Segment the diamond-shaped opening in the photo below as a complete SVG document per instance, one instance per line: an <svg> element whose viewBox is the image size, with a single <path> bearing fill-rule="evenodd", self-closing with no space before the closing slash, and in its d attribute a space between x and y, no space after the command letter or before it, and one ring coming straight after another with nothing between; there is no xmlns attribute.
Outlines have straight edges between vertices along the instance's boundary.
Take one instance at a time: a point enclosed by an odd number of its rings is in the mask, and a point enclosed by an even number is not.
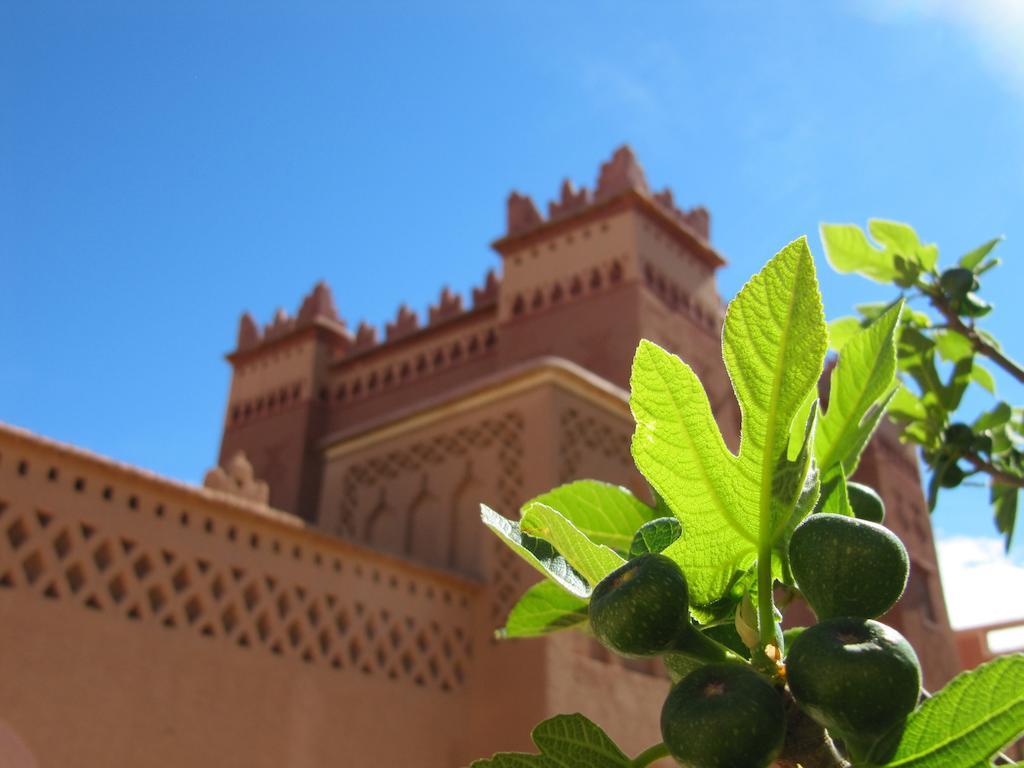
<svg viewBox="0 0 1024 768"><path fill-rule="evenodd" d="M202 635L208 637L216 637L216 632L212 624L206 623L200 630Z"/></svg>
<svg viewBox="0 0 1024 768"><path fill-rule="evenodd" d="M314 602L307 611L307 616L310 622L314 627L319 625L321 617L320 611L317 605Z"/></svg>
<svg viewBox="0 0 1024 768"><path fill-rule="evenodd" d="M109 542L104 541L93 551L93 559L100 573L106 571L111 565L113 561L113 552Z"/></svg>
<svg viewBox="0 0 1024 768"><path fill-rule="evenodd" d="M438 678L440 669L439 668L439 664L437 659L434 655L428 658L428 668L431 678L436 679Z"/></svg>
<svg viewBox="0 0 1024 768"><path fill-rule="evenodd" d="M272 626L266 613L262 613L257 620L256 627L261 641L266 641L271 632Z"/></svg>
<svg viewBox="0 0 1024 768"><path fill-rule="evenodd" d="M53 518L52 514L45 512L41 510L36 510L36 517L41 528L45 528L49 525Z"/></svg>
<svg viewBox="0 0 1024 768"><path fill-rule="evenodd" d="M53 543L54 550L60 560L64 560L70 552L72 547L72 540L66 528L58 534Z"/></svg>
<svg viewBox="0 0 1024 768"><path fill-rule="evenodd" d="M417 674L414 678L414 682L417 686L424 687L426 686L426 681L422 674Z"/></svg>
<svg viewBox="0 0 1024 768"><path fill-rule="evenodd" d="M425 653L429 647L429 639L426 634L422 629L416 636L416 645L419 650Z"/></svg>
<svg viewBox="0 0 1024 768"><path fill-rule="evenodd" d="M76 563L68 568L65 575L69 586L74 595L81 589L85 582L85 575L84 570L80 564Z"/></svg>
<svg viewBox="0 0 1024 768"><path fill-rule="evenodd" d="M353 638L348 645L349 658L353 664L359 661L362 654L362 646L358 639L359 638Z"/></svg>
<svg viewBox="0 0 1024 768"><path fill-rule="evenodd" d="M249 635L243 632L238 636L237 644L242 647L250 647L250 642Z"/></svg>
<svg viewBox="0 0 1024 768"><path fill-rule="evenodd" d="M122 575L118 574L108 583L108 591L116 604L120 604L127 595L127 585Z"/></svg>
<svg viewBox="0 0 1024 768"><path fill-rule="evenodd" d="M286 594L282 593L278 598L276 603L279 616L283 618L286 616L290 608L290 602Z"/></svg>
<svg viewBox="0 0 1024 768"><path fill-rule="evenodd" d="M153 565L148 555L143 554L133 562L133 569L138 579L141 580L145 578L153 569Z"/></svg>
<svg viewBox="0 0 1024 768"><path fill-rule="evenodd" d="M127 613L128 618L134 620L139 620L142 618L140 610L138 605L136 604L129 609Z"/></svg>
<svg viewBox="0 0 1024 768"><path fill-rule="evenodd" d="M400 658L402 668L406 674L411 673L415 665L415 659L409 651L405 651Z"/></svg>
<svg viewBox="0 0 1024 768"><path fill-rule="evenodd" d="M191 583L191 580L186 567L182 565L175 573L172 578L172 584L176 592L180 593L189 587Z"/></svg>
<svg viewBox="0 0 1024 768"><path fill-rule="evenodd" d="M193 625L203 613L202 603L195 595L185 602L185 612L189 623Z"/></svg>
<svg viewBox="0 0 1024 768"><path fill-rule="evenodd" d="M340 655L336 654L330 658L330 663L333 668L338 669L342 668L343 663Z"/></svg>
<svg viewBox="0 0 1024 768"><path fill-rule="evenodd" d="M30 556L26 558L22 565L23 570L27 580L30 585L35 583L39 579L43 572L45 567L44 563L38 552L33 552Z"/></svg>
<svg viewBox="0 0 1024 768"><path fill-rule="evenodd" d="M442 653L446 659L451 659L453 655L453 651L452 646L448 638L445 638L442 643Z"/></svg>
<svg viewBox="0 0 1024 768"><path fill-rule="evenodd" d="M288 626L287 630L289 641L292 647L297 648L303 640L301 627L298 621L294 621Z"/></svg>
<svg viewBox="0 0 1024 768"><path fill-rule="evenodd" d="M396 649L400 646L403 636L401 632L397 626L392 626L388 635L390 641L393 648Z"/></svg>
<svg viewBox="0 0 1024 768"><path fill-rule="evenodd" d="M59 598L59 594L58 587L56 582L51 582L46 588L43 593L46 598L55 599Z"/></svg>
<svg viewBox="0 0 1024 768"><path fill-rule="evenodd" d="M326 629L322 629L318 635L318 640L322 655L327 655L331 648L332 640L331 633Z"/></svg>
<svg viewBox="0 0 1024 768"><path fill-rule="evenodd" d="M335 618L335 624L339 632L343 635L347 633L350 623L347 612L343 610L338 612Z"/></svg>
<svg viewBox="0 0 1024 768"><path fill-rule="evenodd" d="M382 667L386 664L388 657L387 648L383 645L378 645L375 653L375 657L379 666Z"/></svg>
<svg viewBox="0 0 1024 768"><path fill-rule="evenodd" d="M367 621L364 627L364 633L368 640L372 641L375 637L377 633L376 628L376 624L372 618Z"/></svg>
<svg viewBox="0 0 1024 768"><path fill-rule="evenodd" d="M151 611L155 614L159 612L166 603L166 596L163 590L158 586L152 586L147 592L147 596Z"/></svg>
<svg viewBox="0 0 1024 768"><path fill-rule="evenodd" d="M0 587L10 588L14 586L13 579L10 572L0 573Z"/></svg>
<svg viewBox="0 0 1024 768"><path fill-rule="evenodd" d="M221 623L225 631L229 633L237 626L239 620L237 612L234 605L229 605L221 614Z"/></svg>
<svg viewBox="0 0 1024 768"><path fill-rule="evenodd" d="M252 582L243 592L243 597L247 610L251 611L257 605L260 596L258 585Z"/></svg>
<svg viewBox="0 0 1024 768"><path fill-rule="evenodd" d="M18 519L8 527L7 533L7 537L13 549L16 550L24 544L28 537L28 530L23 521Z"/></svg>
<svg viewBox="0 0 1024 768"><path fill-rule="evenodd" d="M221 576L217 575L210 584L210 591L216 600L220 600L225 592L225 586Z"/></svg>
<svg viewBox="0 0 1024 768"><path fill-rule="evenodd" d="M462 684L464 680L464 675L463 668L460 662L456 662L453 666L453 670L454 676L456 680L459 684Z"/></svg>
<svg viewBox="0 0 1024 768"><path fill-rule="evenodd" d="M90 608L97 611L102 610L102 606L95 594L89 596L85 602L85 605Z"/></svg>

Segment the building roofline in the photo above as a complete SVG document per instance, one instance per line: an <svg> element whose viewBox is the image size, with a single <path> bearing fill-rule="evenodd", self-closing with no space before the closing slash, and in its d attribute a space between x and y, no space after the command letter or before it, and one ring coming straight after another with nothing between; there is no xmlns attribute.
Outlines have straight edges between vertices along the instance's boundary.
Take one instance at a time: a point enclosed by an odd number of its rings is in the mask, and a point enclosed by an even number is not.
<svg viewBox="0 0 1024 768"><path fill-rule="evenodd" d="M433 333L439 333L485 318L489 314L497 314L497 301L478 306L474 306L448 318L425 325L397 339L379 341L372 346L355 352L348 352L342 356L330 361L329 368L334 369L342 368L350 363L371 359L378 354L384 354L403 347L414 346L430 338Z"/></svg>
<svg viewBox="0 0 1024 768"><path fill-rule="evenodd" d="M343 339L351 343L352 339L351 332L343 325L323 318L318 317L311 320L270 339L263 339L257 345L240 350L236 349L225 354L224 358L234 365L246 362L251 359L260 357L268 351L284 345L284 343L304 339L321 331L333 337Z"/></svg>
<svg viewBox="0 0 1024 768"><path fill-rule="evenodd" d="M727 262L723 256L703 238L681 223L649 196L635 189L628 189L623 192L564 216L544 221L528 231L511 235L506 235L492 242L491 247L504 257L512 252L543 241L552 236L622 210L639 209L655 220L674 239L682 246L689 250L714 269L724 266Z"/></svg>
<svg viewBox="0 0 1024 768"><path fill-rule="evenodd" d="M456 413L464 412L533 388L542 384L554 384L574 393L604 409L629 416L628 393L605 379L566 359L553 356L544 356L479 379L436 396L357 425L334 432L321 440L319 446L328 459L349 453L382 440L447 419Z"/></svg>

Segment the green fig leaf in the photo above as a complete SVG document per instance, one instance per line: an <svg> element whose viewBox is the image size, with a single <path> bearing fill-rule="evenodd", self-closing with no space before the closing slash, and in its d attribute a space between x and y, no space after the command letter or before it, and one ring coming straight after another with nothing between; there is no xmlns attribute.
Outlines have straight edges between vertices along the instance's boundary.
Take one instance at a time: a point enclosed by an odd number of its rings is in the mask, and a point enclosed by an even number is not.
<svg viewBox="0 0 1024 768"><path fill-rule="evenodd" d="M759 554L770 554L788 527L810 465L809 447L790 463L789 456L794 420L806 408L808 392L817 386L827 346L827 335L813 261L805 238L788 245L748 282L728 307L723 334L723 353L743 417L739 455L729 452L715 421L703 386L689 365L650 342L642 341L633 360L631 405L636 423L631 449L638 468L682 524L683 534L663 552L677 561L687 575L693 607L709 606L725 597L739 574L747 573Z"/></svg>
<svg viewBox="0 0 1024 768"><path fill-rule="evenodd" d="M558 715L537 725L532 732L532 739L541 754L509 753L497 753L493 757L473 762L469 768L629 768L633 763L596 724L580 714Z"/></svg>

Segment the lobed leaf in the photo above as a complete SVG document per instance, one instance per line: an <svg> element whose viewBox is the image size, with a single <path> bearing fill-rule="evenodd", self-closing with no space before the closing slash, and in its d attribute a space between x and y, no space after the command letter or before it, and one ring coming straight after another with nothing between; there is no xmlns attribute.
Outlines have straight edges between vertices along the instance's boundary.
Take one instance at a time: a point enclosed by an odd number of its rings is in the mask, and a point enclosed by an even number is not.
<svg viewBox="0 0 1024 768"><path fill-rule="evenodd" d="M989 253L1003 240L1002 236L992 239L962 256L959 262L959 266L974 271Z"/></svg>
<svg viewBox="0 0 1024 768"><path fill-rule="evenodd" d="M999 658L958 676L910 715L895 754L886 764L887 768L935 768L939 766L964 766L987 765L992 756L1024 731L1024 653Z"/></svg>
<svg viewBox="0 0 1024 768"><path fill-rule="evenodd" d="M941 358L946 361L955 363L974 354L974 348L969 339L959 332L951 330L943 330L935 333L933 337L936 343L936 348Z"/></svg>
<svg viewBox="0 0 1024 768"><path fill-rule="evenodd" d="M709 606L727 593L739 574L748 572L759 552L769 552L786 530L803 487L811 455L793 440L795 420L808 413L808 393L816 387L827 346L827 335L813 263L805 238L789 244L746 284L728 308L723 335L723 354L743 418L739 456L730 453L714 420L705 391L690 366L650 342L641 342L633 362L631 403L636 425L631 448L638 467L684 527L682 537L665 550L686 572L694 606ZM790 461L791 446L799 456Z"/></svg>
<svg viewBox="0 0 1024 768"><path fill-rule="evenodd" d="M476 760L469 768L630 768L632 762L597 725L579 713L567 715L558 715L542 722L533 729L532 738L541 753L533 755L524 753L498 753L488 759Z"/></svg>
<svg viewBox="0 0 1024 768"><path fill-rule="evenodd" d="M549 542L592 587L614 570L626 562L610 548L595 543L556 510L540 502L531 502L524 507L520 527L523 533Z"/></svg>
<svg viewBox="0 0 1024 768"><path fill-rule="evenodd" d="M500 639L505 639L540 636L563 630L577 628L588 621L588 601L567 592L560 586L551 581L545 580L536 584L524 593L510 611L505 627L497 631L496 636Z"/></svg>
<svg viewBox="0 0 1024 768"><path fill-rule="evenodd" d="M591 586L550 543L522 532L520 524L503 517L486 505L481 504L481 518L485 525L497 534L502 541L534 568L572 594L581 598L588 598L591 592Z"/></svg>
<svg viewBox="0 0 1024 768"><path fill-rule="evenodd" d="M970 376L973 381L993 395L996 395L996 384L992 373L977 361L977 360L973 360Z"/></svg>
<svg viewBox="0 0 1024 768"><path fill-rule="evenodd" d="M853 517L854 513L849 500L846 477L840 465L836 465L830 471L827 476L822 479L821 486L821 493L815 511L820 512L836 514Z"/></svg>
<svg viewBox="0 0 1024 768"><path fill-rule="evenodd" d="M846 343L862 329L862 324L859 318L849 316L839 318L828 323L829 346L831 350L838 352L842 350Z"/></svg>
<svg viewBox="0 0 1024 768"><path fill-rule="evenodd" d="M681 536L682 532L682 524L674 517L663 517L645 523L636 533L632 541L628 555L631 560L644 554L661 552Z"/></svg>
<svg viewBox="0 0 1024 768"><path fill-rule="evenodd" d="M624 487L594 480L579 480L553 489L531 500L544 504L557 510L591 540L621 552L627 552L635 533L643 524L657 517L658 513Z"/></svg>
<svg viewBox="0 0 1024 768"><path fill-rule="evenodd" d="M1010 552L1017 514L1019 491L1017 487L993 483L990 490L990 500L993 506L997 530L1004 535L1005 552Z"/></svg>
<svg viewBox="0 0 1024 768"><path fill-rule="evenodd" d="M832 267L840 273L859 273L877 282L886 283L894 282L898 274L891 255L873 247L860 227L849 224L821 224L820 234L824 247L826 258Z"/></svg>
<svg viewBox="0 0 1024 768"><path fill-rule="evenodd" d="M849 340L843 349L831 376L828 410L822 416L815 442L815 457L820 471L827 475L835 465L841 465L847 474L851 474L859 459L859 455L885 410L878 405L892 396L896 371L896 350L895 337L903 305L902 299Z"/></svg>

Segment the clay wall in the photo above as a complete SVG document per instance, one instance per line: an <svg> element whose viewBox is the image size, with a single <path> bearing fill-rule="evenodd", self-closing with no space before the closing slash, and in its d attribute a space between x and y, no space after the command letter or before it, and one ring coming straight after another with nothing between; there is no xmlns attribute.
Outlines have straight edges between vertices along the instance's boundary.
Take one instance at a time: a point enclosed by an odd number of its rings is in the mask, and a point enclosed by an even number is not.
<svg viewBox="0 0 1024 768"><path fill-rule="evenodd" d="M39 765L164 766L197 765L296 766L405 764L451 768L476 748L458 725L469 717L469 689L474 671L480 585L442 573L429 571L306 529L288 516L216 493L177 484L3 427L0 431L0 648L0 713Z"/></svg>
<svg viewBox="0 0 1024 768"><path fill-rule="evenodd" d="M504 273L499 309L499 321L503 323L524 313L516 307L535 308L556 303L558 294L567 299L594 288L596 269L596 282L634 281L637 275L635 260L636 246L632 211L623 209L596 220L585 219L576 224L560 227L549 234L545 234L503 253Z"/></svg>
<svg viewBox="0 0 1024 768"><path fill-rule="evenodd" d="M638 216L634 221L636 248L645 282L653 288L672 306L686 311L708 327L714 327L723 312L717 287L714 268L688 250L666 231L666 225L648 216Z"/></svg>
<svg viewBox="0 0 1024 768"><path fill-rule="evenodd" d="M335 361L323 389L318 395L328 408L327 433L351 427L424 400L492 372L495 368L499 337L492 309L463 316L425 330L399 341L374 347L358 356Z"/></svg>

